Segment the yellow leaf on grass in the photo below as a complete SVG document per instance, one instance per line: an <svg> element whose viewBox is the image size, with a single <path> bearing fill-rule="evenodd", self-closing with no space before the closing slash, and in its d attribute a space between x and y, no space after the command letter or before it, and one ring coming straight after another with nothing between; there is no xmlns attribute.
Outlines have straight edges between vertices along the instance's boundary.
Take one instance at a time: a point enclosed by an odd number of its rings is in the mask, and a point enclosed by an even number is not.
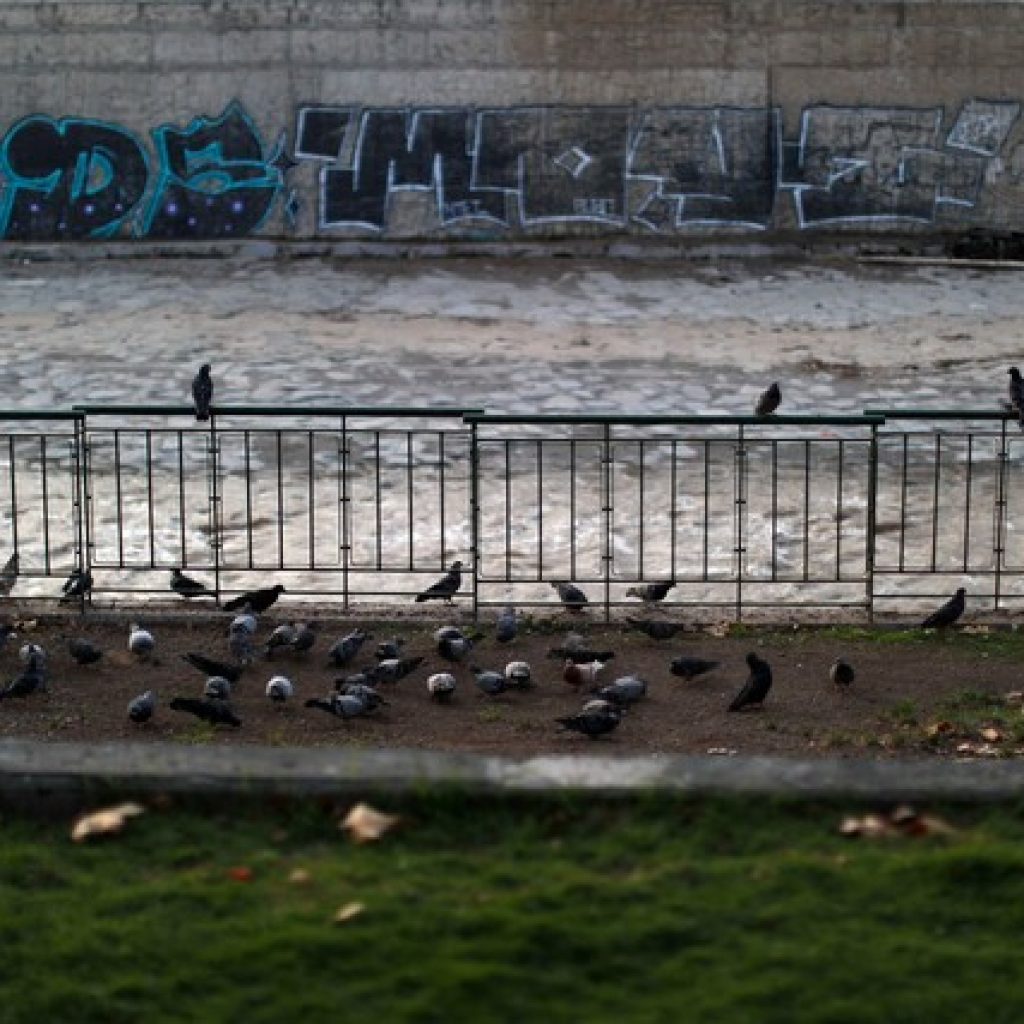
<svg viewBox="0 0 1024 1024"><path fill-rule="evenodd" d="M357 843L364 843L378 840L399 822L400 818L379 811L365 803L359 803L352 808L339 827L348 831L351 839Z"/></svg>
<svg viewBox="0 0 1024 1024"><path fill-rule="evenodd" d="M351 902L344 905L337 910L333 917L334 924L342 924L347 923L360 915L364 912L365 908L364 904L357 902Z"/></svg>
<svg viewBox="0 0 1024 1024"><path fill-rule="evenodd" d="M71 837L74 842L82 842L92 837L112 835L120 832L129 818L142 814L145 809L139 804L129 802L84 815L77 820L72 828Z"/></svg>
<svg viewBox="0 0 1024 1024"><path fill-rule="evenodd" d="M979 736L988 743L995 743L1000 741L1003 739L1003 735L1001 731L993 727L988 727L981 730Z"/></svg>

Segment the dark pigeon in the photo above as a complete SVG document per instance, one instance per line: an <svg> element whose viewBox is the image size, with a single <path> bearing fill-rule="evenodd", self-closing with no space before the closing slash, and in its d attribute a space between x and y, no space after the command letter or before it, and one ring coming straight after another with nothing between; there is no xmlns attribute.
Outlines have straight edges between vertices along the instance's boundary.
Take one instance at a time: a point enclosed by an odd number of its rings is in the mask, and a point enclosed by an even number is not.
<svg viewBox="0 0 1024 1024"><path fill-rule="evenodd" d="M192 381L192 393L196 420L200 422L209 420L213 394L213 385L210 373L212 367L208 363L202 365Z"/></svg>
<svg viewBox="0 0 1024 1024"><path fill-rule="evenodd" d="M187 600L198 597L214 597L213 593L201 582L184 574L180 569L175 568L171 570L170 589Z"/></svg>
<svg viewBox="0 0 1024 1024"><path fill-rule="evenodd" d="M498 696L514 686L506 677L504 673L491 670L485 670L477 666L471 666L478 688L484 693L490 696Z"/></svg>
<svg viewBox="0 0 1024 1024"><path fill-rule="evenodd" d="M627 616L626 621L630 627L645 634L654 640L664 640L671 639L684 628L682 624L665 621L642 619Z"/></svg>
<svg viewBox="0 0 1024 1024"><path fill-rule="evenodd" d="M295 653L307 653L312 649L315 644L316 638L316 630L313 624L307 623L299 623L296 629L295 638L291 647Z"/></svg>
<svg viewBox="0 0 1024 1024"><path fill-rule="evenodd" d="M242 668L238 666L216 660L194 652L190 652L182 655L183 660L208 677L220 676L235 684L242 674Z"/></svg>
<svg viewBox="0 0 1024 1024"><path fill-rule="evenodd" d="M921 623L921 628L925 629L934 628L939 629L953 625L961 616L965 609L965 588L957 588L953 597L930 615Z"/></svg>
<svg viewBox="0 0 1024 1024"><path fill-rule="evenodd" d="M76 663L81 666L91 665L99 661L103 655L102 650L86 639L73 638L69 642L68 646L71 656Z"/></svg>
<svg viewBox="0 0 1024 1024"><path fill-rule="evenodd" d="M15 697L21 698L26 697L40 690L46 690L46 684L44 671L36 666L32 666L19 674L12 680L0 689L0 700Z"/></svg>
<svg viewBox="0 0 1024 1024"><path fill-rule="evenodd" d="M550 585L557 593L562 604L571 612L582 612L588 601L586 594L572 583L565 581L550 581Z"/></svg>
<svg viewBox="0 0 1024 1024"><path fill-rule="evenodd" d="M386 659L378 663L373 672L375 681L396 682L415 671L425 661L422 656L408 658Z"/></svg>
<svg viewBox="0 0 1024 1024"><path fill-rule="evenodd" d="M778 382L774 382L771 386L762 393L755 406L754 415L760 417L766 417L772 415L778 408L781 402L781 393Z"/></svg>
<svg viewBox="0 0 1024 1024"><path fill-rule="evenodd" d="M675 585L675 580L666 581L628 588L625 595L638 598L645 603L654 603L661 602Z"/></svg>
<svg viewBox="0 0 1024 1024"><path fill-rule="evenodd" d="M199 698L176 697L170 701L169 707L173 710L189 713L202 720L215 725L222 725L241 726L241 721L225 701L209 697Z"/></svg>
<svg viewBox="0 0 1024 1024"><path fill-rule="evenodd" d="M370 634L360 629L356 629L337 641L328 651L329 662L332 666L340 668L345 667L351 663L358 654L361 647Z"/></svg>
<svg viewBox="0 0 1024 1024"><path fill-rule="evenodd" d="M598 650L589 648L564 645L550 648L547 657L563 661L568 659L577 664L585 664L595 661L606 662L615 659L614 652L606 650Z"/></svg>
<svg viewBox="0 0 1024 1024"><path fill-rule="evenodd" d="M155 710L156 702L154 691L147 691L133 699L128 703L127 712L130 721L141 724L150 720Z"/></svg>
<svg viewBox="0 0 1024 1024"><path fill-rule="evenodd" d="M645 697L647 692L647 685L646 681L635 676L628 676L620 678L609 684L594 688L593 692L600 698L620 707L628 707Z"/></svg>
<svg viewBox="0 0 1024 1024"><path fill-rule="evenodd" d="M1009 405L1017 415L1021 429L1024 430L1024 378L1017 367L1013 366L1007 371L1010 376L1009 389Z"/></svg>
<svg viewBox="0 0 1024 1024"><path fill-rule="evenodd" d="M694 657L681 656L676 658L671 662L670 671L674 675L690 680L718 668L719 662L701 659Z"/></svg>
<svg viewBox="0 0 1024 1024"><path fill-rule="evenodd" d="M90 594L93 586L93 578L91 572L75 569L62 586L62 596L59 603L65 604L82 599Z"/></svg>
<svg viewBox="0 0 1024 1024"><path fill-rule="evenodd" d="M444 636L437 642L437 652L444 659L454 664L461 663L473 648L478 637L472 636L459 635L454 637Z"/></svg>
<svg viewBox="0 0 1024 1024"><path fill-rule="evenodd" d="M750 671L747 681L727 709L731 712L738 711L750 705L762 705L767 696L772 684L772 675L770 665L753 653L748 653L746 661Z"/></svg>
<svg viewBox="0 0 1024 1024"><path fill-rule="evenodd" d="M225 701L229 699L231 695L232 689L230 681L221 676L212 676L206 680L203 691L203 695L209 698L213 698Z"/></svg>
<svg viewBox="0 0 1024 1024"><path fill-rule="evenodd" d="M11 554L0 573L0 596L8 596L11 592L17 580L19 572L19 564L20 560L17 551Z"/></svg>
<svg viewBox="0 0 1024 1024"><path fill-rule="evenodd" d="M444 600L451 603L453 597L461 587L461 571L462 565L461 561L454 561L450 570L441 578L415 597L417 603L432 600Z"/></svg>
<svg viewBox="0 0 1024 1024"><path fill-rule="evenodd" d="M272 632L265 645L265 652L268 659L273 656L274 651L293 647L297 634L294 624L289 622L278 625Z"/></svg>
<svg viewBox="0 0 1024 1024"><path fill-rule="evenodd" d="M853 667L843 659L839 658L834 661L831 666L829 672L830 681L835 685L844 688L848 687L854 682L855 674Z"/></svg>
<svg viewBox="0 0 1024 1024"><path fill-rule="evenodd" d="M499 614L496 620L496 626L495 639L500 643L508 643L515 639L518 631L518 621L514 606L507 605Z"/></svg>
<svg viewBox="0 0 1024 1024"><path fill-rule="evenodd" d="M305 701L304 706L308 708L316 708L343 719L348 719L365 715L369 710L364 700L357 696L338 693L325 699L317 698L310 698Z"/></svg>
<svg viewBox="0 0 1024 1024"><path fill-rule="evenodd" d="M379 661L400 658L405 641L400 638L394 638L391 640L379 642L376 646L374 653L375 658Z"/></svg>
<svg viewBox="0 0 1024 1024"><path fill-rule="evenodd" d="M557 723L564 729L581 733L591 739L596 739L613 731L621 723L622 711L608 702L595 703L595 704L574 715L556 719Z"/></svg>
<svg viewBox="0 0 1024 1024"><path fill-rule="evenodd" d="M246 592L227 602L223 606L226 611L240 611L247 608L257 614L261 614L269 609L278 599L281 594L285 592L285 586L277 584L272 587Z"/></svg>

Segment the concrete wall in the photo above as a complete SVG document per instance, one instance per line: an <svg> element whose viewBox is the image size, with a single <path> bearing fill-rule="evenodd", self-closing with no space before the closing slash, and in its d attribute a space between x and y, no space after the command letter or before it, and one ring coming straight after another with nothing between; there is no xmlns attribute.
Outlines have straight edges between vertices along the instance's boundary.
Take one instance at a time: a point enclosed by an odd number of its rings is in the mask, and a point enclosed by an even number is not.
<svg viewBox="0 0 1024 1024"><path fill-rule="evenodd" d="M1014 233L1024 230L1024 0L235 0L127 2L0 0L0 237L10 241L267 237L509 240L567 235L663 240L736 237L768 240L835 233Z"/></svg>

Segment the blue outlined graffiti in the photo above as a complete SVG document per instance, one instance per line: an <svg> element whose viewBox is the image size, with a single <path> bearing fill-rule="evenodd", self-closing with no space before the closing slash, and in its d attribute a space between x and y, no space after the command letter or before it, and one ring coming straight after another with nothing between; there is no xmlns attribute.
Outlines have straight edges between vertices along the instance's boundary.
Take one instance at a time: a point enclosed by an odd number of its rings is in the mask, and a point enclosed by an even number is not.
<svg viewBox="0 0 1024 1024"><path fill-rule="evenodd" d="M165 124L151 131L157 152L159 170L151 202L140 229L141 235L158 238L208 238L239 237L259 230L284 183L284 172L274 159L276 153L265 159L260 135L240 104L232 101L218 118L196 117L184 129Z"/></svg>
<svg viewBox="0 0 1024 1024"><path fill-rule="evenodd" d="M146 152L131 133L115 125L96 120L70 117L59 120L39 114L24 118L12 126L0 142L0 177L7 180L0 196L0 237L25 241L35 241L110 237L118 233L145 193L149 172Z"/></svg>

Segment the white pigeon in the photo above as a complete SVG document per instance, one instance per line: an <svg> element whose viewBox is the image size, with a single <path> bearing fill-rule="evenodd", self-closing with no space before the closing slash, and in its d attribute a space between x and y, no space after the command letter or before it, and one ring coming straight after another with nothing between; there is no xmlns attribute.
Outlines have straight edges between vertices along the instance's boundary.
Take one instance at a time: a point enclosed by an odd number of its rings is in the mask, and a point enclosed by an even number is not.
<svg viewBox="0 0 1024 1024"><path fill-rule="evenodd" d="M456 681L454 675L444 672L432 674L427 680L427 688L431 697L438 702L445 702L449 700L456 690Z"/></svg>
<svg viewBox="0 0 1024 1024"><path fill-rule="evenodd" d="M127 649L140 658L144 658L151 654L155 647L155 640L152 634L135 623L131 623Z"/></svg>
<svg viewBox="0 0 1024 1024"><path fill-rule="evenodd" d="M20 659L23 664L31 666L36 669L40 669L45 667L47 656L45 649L39 644L29 642L25 644L20 648L19 655Z"/></svg>
<svg viewBox="0 0 1024 1024"><path fill-rule="evenodd" d="M514 685L520 688L526 688L530 686L532 676L531 669L528 663L524 661L510 661L505 668L505 677Z"/></svg>
<svg viewBox="0 0 1024 1024"><path fill-rule="evenodd" d="M267 683L265 692L268 698L276 703L282 704L294 696L294 687L292 682L286 677L282 675L275 675Z"/></svg>

